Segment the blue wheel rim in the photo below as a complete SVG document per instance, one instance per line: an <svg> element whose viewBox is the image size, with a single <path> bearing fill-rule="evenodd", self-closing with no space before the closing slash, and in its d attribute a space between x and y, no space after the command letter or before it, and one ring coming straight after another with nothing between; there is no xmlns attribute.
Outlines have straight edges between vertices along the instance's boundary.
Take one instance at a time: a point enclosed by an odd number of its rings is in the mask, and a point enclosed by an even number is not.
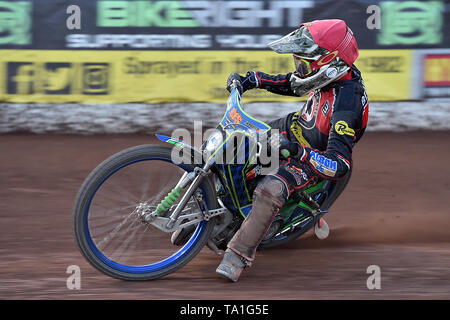
<svg viewBox="0 0 450 320"><path fill-rule="evenodd" d="M105 181L118 171L132 164L139 162L153 160L160 160L174 164L166 158L152 157L154 158L148 158L135 160L128 162L117 168L107 175L97 186L90 196L84 216L84 227L86 240L91 250L97 258L98 258L105 264L113 269L128 273L137 274L148 273L158 271L170 267L182 259L191 251L193 247L199 240L206 228L206 221L201 221L188 242L179 250L167 258L158 262L146 265L136 266L131 266L118 263L106 257L96 246L89 232L88 219L88 215L92 200L100 187L102 186ZM190 171L187 167L182 164L176 165L186 171ZM205 192L203 193L207 204L207 200Z"/></svg>

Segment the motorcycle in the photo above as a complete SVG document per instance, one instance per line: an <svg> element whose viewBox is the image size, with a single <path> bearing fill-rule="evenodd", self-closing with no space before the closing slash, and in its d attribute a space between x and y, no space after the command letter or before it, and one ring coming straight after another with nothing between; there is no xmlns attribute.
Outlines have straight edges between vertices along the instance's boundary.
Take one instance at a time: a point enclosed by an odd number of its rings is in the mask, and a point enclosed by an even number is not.
<svg viewBox="0 0 450 320"><path fill-rule="evenodd" d="M148 280L161 278L178 270L189 262L206 246L219 255L252 209L252 191L263 175L259 174L262 168L258 161L262 145L258 138L272 131L269 125L248 115L241 106L241 90L236 83L229 96L225 113L213 134L198 148L174 138L158 134L157 138L169 145L141 145L124 150L106 159L93 170L82 184L75 201L73 212L73 231L79 250L91 265L108 276L125 280ZM349 176L343 184L324 180L305 190L292 195L274 218L258 249L265 249L291 242L313 228L318 238L326 238L330 229L322 217L346 184ZM228 153L235 160L240 157L242 161L220 161Z"/></svg>

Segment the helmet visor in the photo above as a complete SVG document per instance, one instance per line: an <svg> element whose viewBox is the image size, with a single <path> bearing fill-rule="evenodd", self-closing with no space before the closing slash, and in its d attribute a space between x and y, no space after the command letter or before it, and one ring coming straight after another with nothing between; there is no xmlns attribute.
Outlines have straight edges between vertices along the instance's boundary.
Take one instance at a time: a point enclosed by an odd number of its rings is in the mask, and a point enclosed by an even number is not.
<svg viewBox="0 0 450 320"><path fill-rule="evenodd" d="M315 59L319 58L323 50L315 42L306 26L301 26L300 28L292 32L278 40L272 42L268 44L271 49L278 53L293 53L302 54L300 55L309 59Z"/></svg>

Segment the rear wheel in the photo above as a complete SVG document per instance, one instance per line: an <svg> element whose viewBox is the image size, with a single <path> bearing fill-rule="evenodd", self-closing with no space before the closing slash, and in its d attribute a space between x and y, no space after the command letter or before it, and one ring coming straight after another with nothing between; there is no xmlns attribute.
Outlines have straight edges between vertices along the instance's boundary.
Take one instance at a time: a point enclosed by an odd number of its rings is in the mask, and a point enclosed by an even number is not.
<svg viewBox="0 0 450 320"><path fill-rule="evenodd" d="M81 187L75 202L73 217L73 228L76 242L82 254L92 265L103 273L112 277L127 280L147 280L159 278L178 270L196 256L208 240L214 227L214 220L200 222L195 225L195 229L188 241L181 248L171 244L171 234L164 232L140 219L135 213L138 206L144 203L155 208L175 186L184 173L193 171L194 165L172 163L171 148L153 145L144 145L127 149L110 157L93 170ZM205 179L199 187L203 199L202 203L192 197L188 203L190 210L216 209L216 198L214 188L211 182Z"/></svg>

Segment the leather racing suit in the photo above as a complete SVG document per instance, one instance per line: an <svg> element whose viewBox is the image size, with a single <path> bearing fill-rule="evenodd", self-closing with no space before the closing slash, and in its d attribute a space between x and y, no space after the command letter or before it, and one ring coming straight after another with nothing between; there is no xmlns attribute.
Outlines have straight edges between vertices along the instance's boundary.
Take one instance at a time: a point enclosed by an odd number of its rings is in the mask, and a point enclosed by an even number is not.
<svg viewBox="0 0 450 320"><path fill-rule="evenodd" d="M368 120L368 99L361 75L358 69L353 64L348 74L324 87L310 93L306 102L300 111L291 113L284 117L268 123L273 129L277 129L291 141L299 143L303 149L296 158L291 157L281 163L277 170L265 176L258 184L254 191L252 212L246 218L238 231L228 244L228 248L234 251L249 261L253 261L257 247L263 238L276 214L293 192L304 190L322 179L335 180L343 179L351 172L352 162L352 150L354 146L361 138L366 128ZM243 89L259 88L281 95L297 96L292 90L289 82L292 73L281 75L269 75L258 71L254 73L252 86Z"/></svg>

